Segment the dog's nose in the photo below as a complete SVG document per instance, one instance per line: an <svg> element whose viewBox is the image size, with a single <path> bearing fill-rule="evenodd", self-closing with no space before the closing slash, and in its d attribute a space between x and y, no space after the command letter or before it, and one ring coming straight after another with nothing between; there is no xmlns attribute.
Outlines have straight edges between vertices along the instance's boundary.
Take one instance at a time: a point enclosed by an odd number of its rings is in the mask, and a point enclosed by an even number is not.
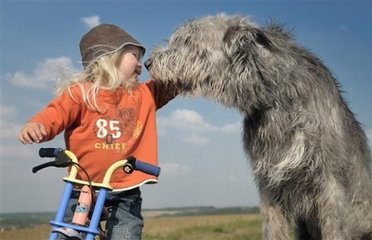
<svg viewBox="0 0 372 240"><path fill-rule="evenodd" d="M145 69L146 68L147 70L151 70L150 69L152 62L151 58L150 58L148 59L144 62Z"/></svg>

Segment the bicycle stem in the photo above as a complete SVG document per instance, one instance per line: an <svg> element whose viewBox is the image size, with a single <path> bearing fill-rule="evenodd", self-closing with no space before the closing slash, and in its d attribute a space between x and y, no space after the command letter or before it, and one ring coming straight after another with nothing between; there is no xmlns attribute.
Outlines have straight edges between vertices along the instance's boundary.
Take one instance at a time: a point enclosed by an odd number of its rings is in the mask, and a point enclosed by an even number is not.
<svg viewBox="0 0 372 240"><path fill-rule="evenodd" d="M101 183L97 183L93 182L90 184L94 187L105 188L111 190L113 189L110 184L110 181L113 174L116 170L124 166L128 161L125 159L126 160L122 160L118 161L112 165L110 167L106 172L103 180ZM83 185L89 185L89 182L87 181L76 179L77 173L78 173L78 169L76 165L74 164L72 166L68 177L63 178L64 181L72 182L73 183ZM74 163L78 163L77 157L71 151L65 150L65 153L72 161Z"/></svg>

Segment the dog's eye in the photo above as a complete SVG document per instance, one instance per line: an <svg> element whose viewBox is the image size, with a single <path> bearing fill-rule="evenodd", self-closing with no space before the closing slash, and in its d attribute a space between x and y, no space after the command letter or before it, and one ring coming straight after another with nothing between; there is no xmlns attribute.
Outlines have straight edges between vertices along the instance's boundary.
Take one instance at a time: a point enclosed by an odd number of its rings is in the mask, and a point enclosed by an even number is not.
<svg viewBox="0 0 372 240"><path fill-rule="evenodd" d="M190 37L188 37L184 39L184 43L185 45L189 45L191 41Z"/></svg>
<svg viewBox="0 0 372 240"><path fill-rule="evenodd" d="M260 31L256 31L254 35L256 42L261 45L269 49L270 49L272 45L273 45L271 41L264 33Z"/></svg>

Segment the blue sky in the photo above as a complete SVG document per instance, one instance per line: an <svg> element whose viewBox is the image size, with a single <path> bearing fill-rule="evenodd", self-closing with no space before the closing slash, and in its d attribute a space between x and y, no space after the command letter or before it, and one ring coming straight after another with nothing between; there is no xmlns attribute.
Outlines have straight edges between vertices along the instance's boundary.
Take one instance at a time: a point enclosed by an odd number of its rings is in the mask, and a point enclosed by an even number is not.
<svg viewBox="0 0 372 240"><path fill-rule="evenodd" d="M162 45L179 24L190 19L220 13L248 15L260 25L264 25L273 19L284 24L287 29L292 30L299 44L306 47L324 61L338 80L346 100L365 130L371 142L372 134L372 76L371 1L238 1L234 0L216 1L81 1L12 1L4 0L0 2L1 16L1 58L0 147L0 212L55 210L64 184L60 179L66 172L62 169L52 169L43 171L34 176L31 172L31 167L42 162L37 155L38 147L64 147L61 136L50 142L39 145L25 146L17 142L16 136L23 123L46 104L53 96L53 86L58 78L81 70L78 44L82 35L97 23L113 23L121 26L146 46L148 54L155 45ZM233 110L203 99L177 98L158 112L159 144L159 158L162 171L159 184L143 187L144 208L214 205L219 207L232 206L252 206L258 204L258 196L251 170L242 149L241 136L241 116ZM148 79L147 73L143 73L141 80Z"/></svg>

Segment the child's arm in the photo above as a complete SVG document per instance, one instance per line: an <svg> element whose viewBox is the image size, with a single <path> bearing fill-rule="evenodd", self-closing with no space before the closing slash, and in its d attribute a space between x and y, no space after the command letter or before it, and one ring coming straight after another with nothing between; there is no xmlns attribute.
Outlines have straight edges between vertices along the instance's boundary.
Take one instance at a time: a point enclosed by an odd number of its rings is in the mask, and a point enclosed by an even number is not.
<svg viewBox="0 0 372 240"><path fill-rule="evenodd" d="M34 142L38 143L50 140L67 128L69 128L76 120L80 113L80 108L78 103L72 99L67 90L65 93L51 101L47 106L47 107L32 117L24 126L21 130L18 136L19 141L25 144L29 143L30 144Z"/></svg>
<svg viewBox="0 0 372 240"><path fill-rule="evenodd" d="M166 85L158 81L153 80L149 80L151 81L146 82L147 85L154 97L156 103L157 109L161 108L178 95L178 93L175 86L173 86L169 84Z"/></svg>

